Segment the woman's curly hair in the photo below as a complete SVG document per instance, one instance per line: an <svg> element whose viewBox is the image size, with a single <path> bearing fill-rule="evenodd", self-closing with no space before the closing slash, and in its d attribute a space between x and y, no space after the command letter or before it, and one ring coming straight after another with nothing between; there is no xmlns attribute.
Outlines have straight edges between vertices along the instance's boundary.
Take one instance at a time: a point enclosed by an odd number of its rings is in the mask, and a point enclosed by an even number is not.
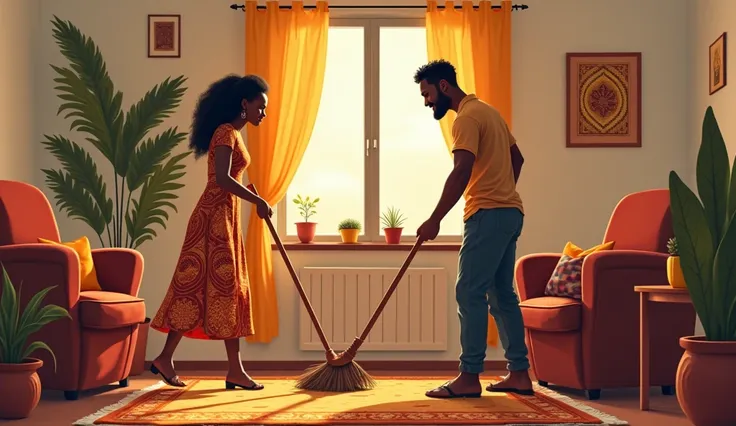
<svg viewBox="0 0 736 426"><path fill-rule="evenodd" d="M239 76L231 74L211 84L207 90L201 94L195 108L191 127L189 147L194 153L197 159L208 152L212 136L217 128L223 124L232 122L239 117L242 110L242 100L251 101L261 94L268 92L269 86L264 79L256 75Z"/></svg>

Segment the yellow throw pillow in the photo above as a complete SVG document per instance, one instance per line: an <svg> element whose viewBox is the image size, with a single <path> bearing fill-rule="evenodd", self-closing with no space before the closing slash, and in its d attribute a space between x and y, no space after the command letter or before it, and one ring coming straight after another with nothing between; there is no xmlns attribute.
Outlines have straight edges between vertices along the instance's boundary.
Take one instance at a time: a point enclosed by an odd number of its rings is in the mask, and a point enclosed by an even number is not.
<svg viewBox="0 0 736 426"><path fill-rule="evenodd" d="M615 242L611 240L611 242L604 243L585 250L582 249L571 242L568 242L563 250L563 254L572 258L583 258L592 253L605 250L612 250L614 246Z"/></svg>
<svg viewBox="0 0 736 426"><path fill-rule="evenodd" d="M80 270L81 286L80 291L100 291L102 290L97 278L96 270L93 261L90 243L86 236L71 242L59 243L49 240L41 238L38 238L39 242L49 244L62 245L73 249L78 255L80 262Z"/></svg>

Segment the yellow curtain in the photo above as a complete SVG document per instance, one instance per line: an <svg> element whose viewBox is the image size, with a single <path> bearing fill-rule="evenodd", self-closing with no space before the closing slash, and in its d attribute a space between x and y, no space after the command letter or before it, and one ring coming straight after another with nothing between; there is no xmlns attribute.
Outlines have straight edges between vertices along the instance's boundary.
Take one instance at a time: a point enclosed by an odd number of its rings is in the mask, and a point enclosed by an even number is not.
<svg viewBox="0 0 736 426"><path fill-rule="evenodd" d="M511 2L507 0L501 2L501 9L492 9L490 0L481 0L478 9L474 10L472 1L463 1L461 10L454 10L454 1L445 1L445 9L439 9L436 0L428 0L426 23L428 54L428 60L444 59L454 64L457 69L459 86L467 93L474 93L481 99L495 107L507 122L511 129L511 115ZM451 111L439 123L449 151L452 145L451 127L456 114ZM493 319L489 314L488 343L493 346L497 346L499 341L497 327Z"/></svg>
<svg viewBox="0 0 736 426"><path fill-rule="evenodd" d="M252 161L248 171L249 181L255 185L261 197L274 207L284 196L302 159L313 131L321 96L325 71L329 17L327 2L317 1L317 9L305 10L302 1L293 1L291 10L279 9L277 1L268 1L266 10L257 10L256 0L247 0L245 11L245 72L262 76L270 85L267 117L259 127L247 126L248 147ZM265 222L258 217L253 206L251 211L246 240L246 254L251 291L254 327L256 334L246 339L249 342L267 343L278 335L278 313L272 263L271 239Z"/></svg>

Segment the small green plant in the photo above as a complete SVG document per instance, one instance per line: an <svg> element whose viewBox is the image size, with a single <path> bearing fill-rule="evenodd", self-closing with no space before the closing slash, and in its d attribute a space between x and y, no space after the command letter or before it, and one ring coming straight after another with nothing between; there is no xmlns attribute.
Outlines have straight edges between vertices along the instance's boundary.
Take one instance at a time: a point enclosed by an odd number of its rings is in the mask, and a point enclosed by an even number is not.
<svg viewBox="0 0 736 426"><path fill-rule="evenodd" d="M386 212L381 215L381 220L384 228L400 228L406 219L401 212L397 209L393 207L389 207Z"/></svg>
<svg viewBox="0 0 736 426"><path fill-rule="evenodd" d="M355 219L348 218L341 221L338 225L338 230L349 229L354 229L361 230L362 228L361 222Z"/></svg>
<svg viewBox="0 0 736 426"><path fill-rule="evenodd" d="M696 164L696 180L699 197L684 183L675 171L671 171L669 177L670 202L674 234L678 242L677 247L684 278L696 312L704 328L706 339L710 341L736 341L736 162L733 170L729 170L730 165L727 148L712 108L708 106L702 125L702 137Z"/></svg>
<svg viewBox="0 0 736 426"><path fill-rule="evenodd" d="M308 196L306 198L302 198L298 193L296 197L292 200L294 204L297 204L300 214L304 219L305 222L309 222L309 218L317 213L315 209L317 204L320 200L319 196L318 198L312 199Z"/></svg>
<svg viewBox="0 0 736 426"><path fill-rule="evenodd" d="M30 335L38 331L44 326L63 317L71 318L67 310L57 305L48 305L41 307L41 303L46 294L57 286L47 287L34 295L21 313L20 305L22 284L17 294L4 266L1 266L3 275L2 294L0 298L0 363L11 364L21 364L35 351L41 349L48 351L52 357L56 371L56 359L54 353L46 343L38 341L27 344Z"/></svg>
<svg viewBox="0 0 736 426"><path fill-rule="evenodd" d="M675 237L668 239L667 246L667 248L670 255L671 256L679 256L678 246L677 241Z"/></svg>

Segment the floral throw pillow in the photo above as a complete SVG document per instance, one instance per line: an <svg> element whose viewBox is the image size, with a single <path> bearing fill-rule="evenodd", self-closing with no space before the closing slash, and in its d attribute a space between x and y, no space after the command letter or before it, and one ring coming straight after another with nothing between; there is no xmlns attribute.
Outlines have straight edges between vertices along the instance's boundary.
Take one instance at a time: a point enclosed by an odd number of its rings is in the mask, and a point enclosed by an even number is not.
<svg viewBox="0 0 736 426"><path fill-rule="evenodd" d="M546 286L544 294L548 296L569 297L577 300L581 300L581 275L583 262L586 257L578 257L574 258L567 255L562 255Z"/></svg>

